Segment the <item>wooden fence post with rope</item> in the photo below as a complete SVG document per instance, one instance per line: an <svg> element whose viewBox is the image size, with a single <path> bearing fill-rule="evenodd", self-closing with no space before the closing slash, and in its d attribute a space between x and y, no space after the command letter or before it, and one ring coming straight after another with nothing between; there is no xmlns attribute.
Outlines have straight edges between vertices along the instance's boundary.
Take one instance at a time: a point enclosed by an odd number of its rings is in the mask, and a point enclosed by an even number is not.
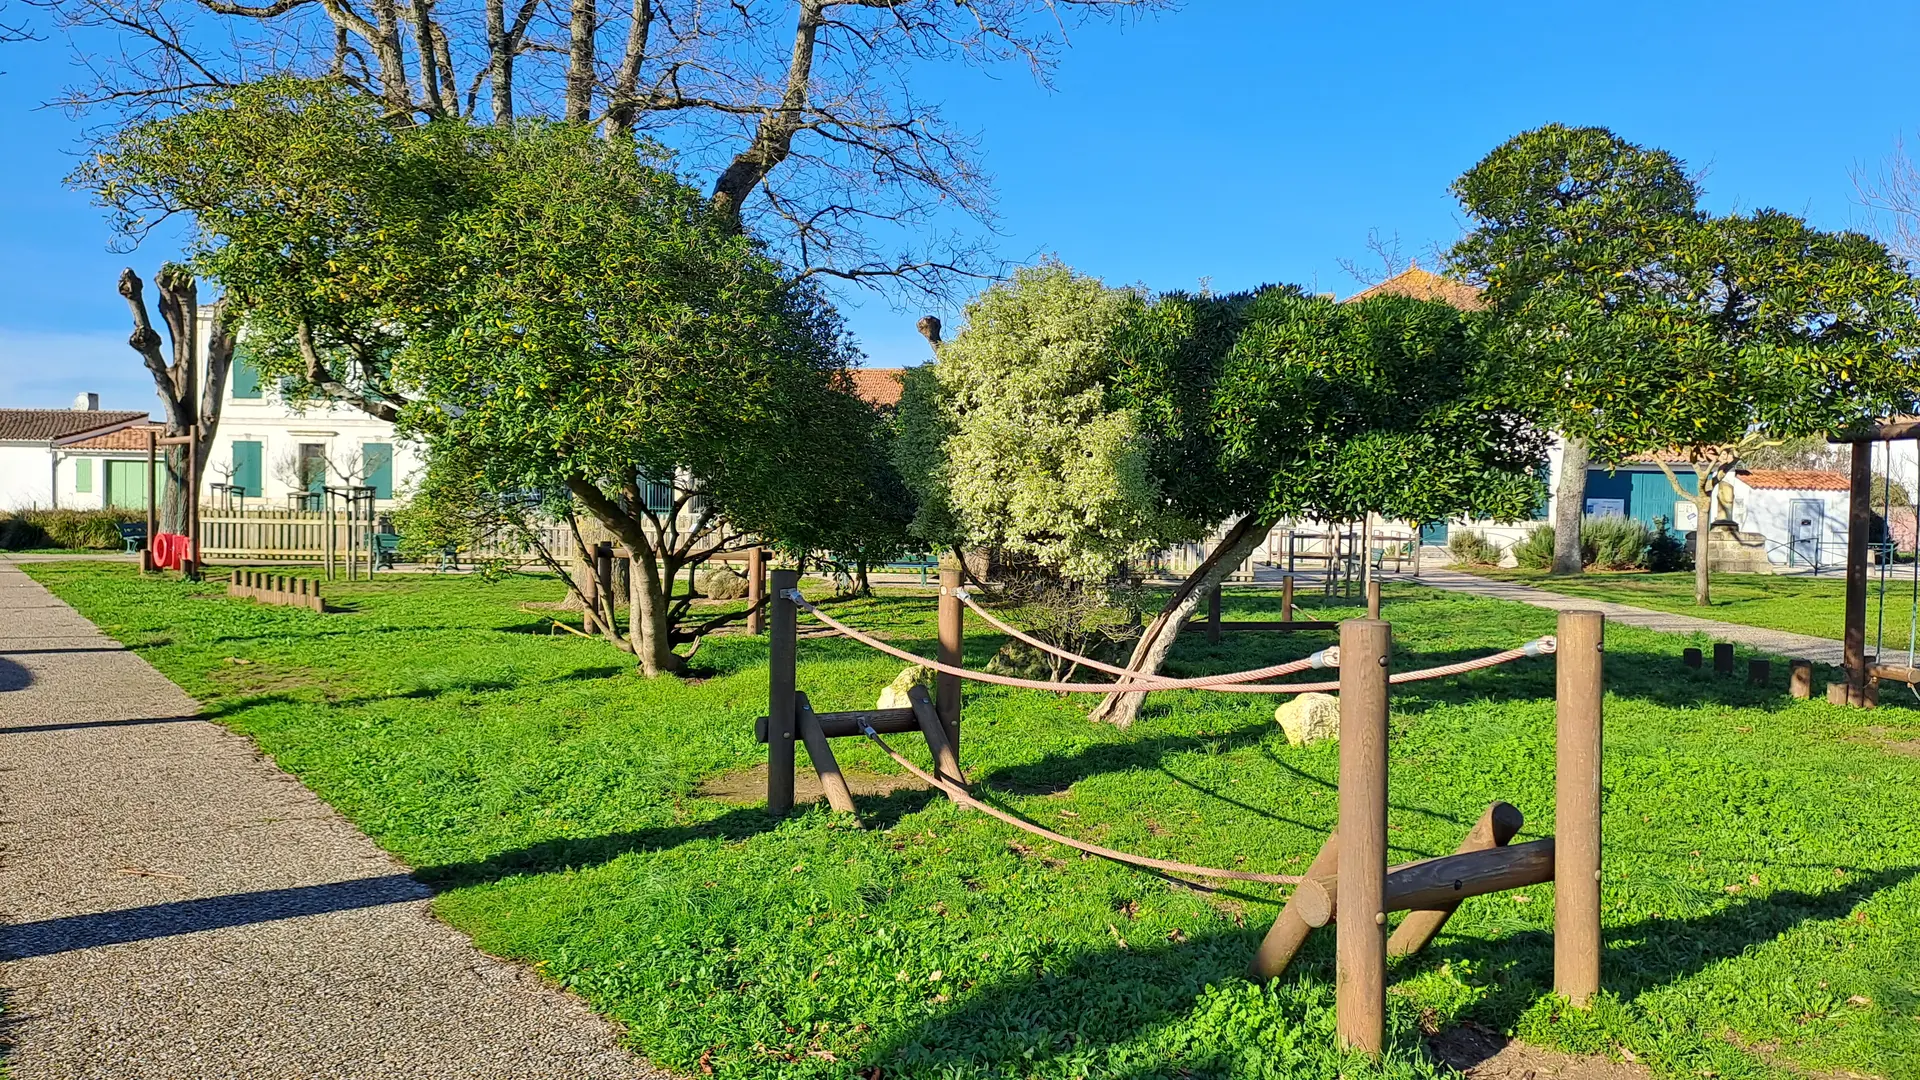
<svg viewBox="0 0 1920 1080"><path fill-rule="evenodd" d="M958 804L1070 849L1155 872L1295 887L1254 959L1249 974L1261 982L1282 974L1314 928L1336 921L1336 1033L1341 1047L1377 1057L1385 1047L1386 957L1416 953L1434 938L1463 900L1494 892L1556 881L1555 988L1580 1007L1600 988L1600 839L1603 614L1591 611L1561 612L1558 634L1475 659L1399 673L1391 672L1391 627L1382 620L1360 619L1340 623L1341 645L1301 660L1223 675L1180 678L1144 674L1069 653L1011 627L975 601L959 583L958 566L943 567L937 660L928 660L846 624L804 598L792 570L773 575L771 707L757 734L769 744L769 808L780 813L792 808L796 721L833 807L851 812L854 803L827 744L830 738L864 735L901 768ZM1304 876L1200 866L1119 851L1057 833L985 801L970 790L955 748L959 685L964 680L1059 693L1141 693L1182 688L1267 694L1340 691L1339 818ZM1392 867L1387 864L1388 706L1391 685L1478 671L1519 659L1565 652L1558 657L1556 807L1562 837L1510 844L1525 822L1518 809L1503 802L1492 803L1453 854ZM845 638L937 672L934 699L919 685L908 690L909 708L815 714L794 681L799 609ZM1052 682L962 668L963 610L968 606L995 630L1123 680L1109 683ZM893 750L881 735L916 731L928 739L932 773ZM1267 682L1302 670L1338 665L1338 684ZM954 727L940 709L942 693L952 693ZM1389 938L1388 914L1411 911Z"/></svg>
<svg viewBox="0 0 1920 1080"><path fill-rule="evenodd" d="M964 662L964 630L965 610L960 600L961 568L956 555L942 555L939 576L940 585L938 605L938 660L943 664L959 668ZM961 749L960 728L962 705L961 678L948 672L936 672L934 706L949 747L957 763Z"/></svg>

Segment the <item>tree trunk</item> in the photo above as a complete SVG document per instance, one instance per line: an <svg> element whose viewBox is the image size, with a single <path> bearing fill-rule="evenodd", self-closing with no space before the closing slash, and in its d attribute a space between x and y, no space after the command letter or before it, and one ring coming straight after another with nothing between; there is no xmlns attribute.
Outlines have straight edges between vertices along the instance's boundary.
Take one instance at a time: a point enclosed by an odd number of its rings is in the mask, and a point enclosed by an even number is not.
<svg viewBox="0 0 1920 1080"><path fill-rule="evenodd" d="M1580 532L1584 513L1584 495L1589 457L1589 444L1584 438L1567 437L1563 445L1554 518L1554 553L1551 573L1556 575L1579 574L1584 570Z"/></svg>
<svg viewBox="0 0 1920 1080"><path fill-rule="evenodd" d="M651 552L633 548L634 553L629 612L629 639L643 675L649 678L680 671L684 664L683 658L672 651L670 613L670 601L666 587L670 582Z"/></svg>
<svg viewBox="0 0 1920 1080"><path fill-rule="evenodd" d="M1257 520L1253 514L1242 518L1220 541L1212 554L1181 583L1152 622L1146 627L1126 666L1129 671L1158 675L1178 636L1180 627L1190 618L1211 591L1247 558L1271 529L1273 522ZM1089 718L1127 728L1137 719L1146 695L1142 693L1111 693L1091 713Z"/></svg>
<svg viewBox="0 0 1920 1080"><path fill-rule="evenodd" d="M1710 606L1710 546L1708 540L1713 495L1710 486L1703 480L1700 485L1701 491L1695 498L1697 518L1695 549L1695 603L1699 606Z"/></svg>

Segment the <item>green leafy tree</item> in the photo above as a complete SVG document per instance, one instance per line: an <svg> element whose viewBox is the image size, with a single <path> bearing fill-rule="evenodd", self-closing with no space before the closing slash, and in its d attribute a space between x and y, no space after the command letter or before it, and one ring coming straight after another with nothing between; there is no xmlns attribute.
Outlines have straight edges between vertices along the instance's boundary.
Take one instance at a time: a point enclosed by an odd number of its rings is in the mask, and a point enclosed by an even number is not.
<svg viewBox="0 0 1920 1080"><path fill-rule="evenodd" d="M1593 331L1594 325L1669 288L1675 269L1669 264L1679 237L1698 221L1697 190L1680 161L1667 152L1631 144L1605 128L1550 125L1519 134L1495 149L1452 185L1474 228L1450 252L1453 272L1482 287L1491 312L1492 345L1533 368L1531 410L1564 436L1556 505L1554 573L1576 574L1582 571L1578 540L1595 412L1610 400L1563 392L1568 381L1598 387L1630 379L1648 360L1623 340Z"/></svg>
<svg viewBox="0 0 1920 1080"><path fill-rule="evenodd" d="M1843 430L1913 408L1920 386L1914 351L1920 344L1920 287L1880 242L1856 233L1818 231L1794 215L1764 210L1698 222L1674 236L1665 283L1602 318L1582 319L1575 346L1601 354L1633 354L1639 362L1610 371L1577 367L1557 373L1557 391L1579 407L1579 430L1612 460L1672 449L1683 454L1697 480L1697 494L1685 491L1665 457L1655 457L1678 495L1695 500L1702 525L1696 544L1696 603L1710 604L1710 546L1706 541L1712 494L1743 458L1771 444Z"/></svg>
<svg viewBox="0 0 1920 1080"><path fill-rule="evenodd" d="M1140 409L1120 402L1111 393L1116 338L1143 306L1139 296L1052 262L1019 270L1010 281L990 287L966 307L966 327L939 349L939 360L906 386L901 409L908 434L902 438L902 471L920 491L919 534L937 542L994 548L1035 562L1082 586L1106 583L1124 561L1201 533L1198 523L1168 511L1166 495L1150 470Z"/></svg>
<svg viewBox="0 0 1920 1080"><path fill-rule="evenodd" d="M1544 494L1535 473L1545 454L1545 438L1510 401L1511 369L1482 348L1469 315L1445 304L1386 294L1343 305L1285 286L1227 299L1171 295L1155 302L1126 341L1118 397L1141 404L1157 437L1150 456L1173 508L1197 520L1229 523L1214 552L1174 592L1140 638L1127 665L1131 670L1158 673L1169 654L1180 626L1284 517L1353 521L1371 513L1408 520L1435 520L1466 512L1499 520L1525 517ZM1093 716L1124 725L1136 719L1143 695L1114 694L1102 701Z"/></svg>
<svg viewBox="0 0 1920 1080"><path fill-rule="evenodd" d="M577 126L528 125L498 146L485 203L450 219L437 263L440 290L392 361L394 380L418 392L401 419L438 446L456 445L479 461L491 490L565 488L634 553L628 637L647 675L678 670L685 662L673 649L716 625L680 626L693 597L672 594L678 573L689 564L761 538L805 537L817 524L811 496L857 459L862 447L843 421L851 391L844 371L852 356L835 314L814 290L795 282L670 172L647 162L633 143L601 139Z"/></svg>

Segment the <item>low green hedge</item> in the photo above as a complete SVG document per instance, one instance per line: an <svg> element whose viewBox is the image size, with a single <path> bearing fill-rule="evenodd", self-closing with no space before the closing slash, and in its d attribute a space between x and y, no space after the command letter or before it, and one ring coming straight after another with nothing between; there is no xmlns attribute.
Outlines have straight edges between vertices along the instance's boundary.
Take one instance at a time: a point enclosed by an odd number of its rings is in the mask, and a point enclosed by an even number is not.
<svg viewBox="0 0 1920 1080"><path fill-rule="evenodd" d="M112 551L123 550L124 546L118 527L124 523L145 522L144 512L122 510L32 509L13 511L0 518L0 550L14 551L45 548Z"/></svg>

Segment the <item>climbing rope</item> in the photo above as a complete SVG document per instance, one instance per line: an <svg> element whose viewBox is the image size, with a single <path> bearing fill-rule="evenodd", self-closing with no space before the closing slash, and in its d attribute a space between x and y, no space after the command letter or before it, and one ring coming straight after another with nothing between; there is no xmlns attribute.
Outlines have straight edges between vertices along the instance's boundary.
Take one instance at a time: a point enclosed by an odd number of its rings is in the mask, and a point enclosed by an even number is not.
<svg viewBox="0 0 1920 1080"><path fill-rule="evenodd" d="M1078 840L1034 824L980 800L963 786L926 772L891 748L870 725L863 723L862 730L887 756L919 779L945 794L958 805L979 811L1030 833L1085 853L1120 863L1158 871L1192 876L1283 885L1297 885L1304 879L1298 875L1280 875L1213 868L1131 854Z"/></svg>
<svg viewBox="0 0 1920 1080"><path fill-rule="evenodd" d="M1099 693L1138 693L1174 689L1205 689L1227 692L1267 694L1337 691L1339 681L1293 684L1249 684L1249 680L1275 677L1310 668L1338 667L1339 659L1337 646L1322 650L1305 659L1252 671L1180 680L1101 684L1053 682L978 672L917 656L839 622L815 606L796 589L788 591L787 598L842 635L884 653L916 665L967 680L1012 687L1060 692ZM1390 675L1389 682L1396 685L1465 673L1529 657L1552 654L1558 646L1555 637L1549 634L1518 647L1471 660Z"/></svg>

